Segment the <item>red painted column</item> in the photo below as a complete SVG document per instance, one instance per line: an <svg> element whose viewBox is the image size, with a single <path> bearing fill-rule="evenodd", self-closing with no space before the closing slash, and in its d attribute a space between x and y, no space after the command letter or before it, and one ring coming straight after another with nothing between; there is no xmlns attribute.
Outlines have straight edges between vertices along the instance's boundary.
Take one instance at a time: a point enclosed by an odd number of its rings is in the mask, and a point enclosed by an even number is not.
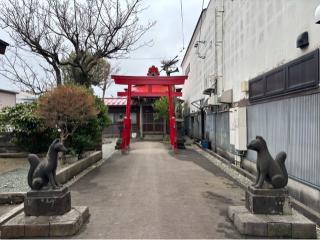
<svg viewBox="0 0 320 240"><path fill-rule="evenodd" d="M122 139L123 141L121 147L122 150L126 150L129 146L130 142L131 128L131 121L130 117L131 113L131 84L128 84L127 105L126 103L126 112L123 123L124 127L123 128Z"/></svg>
<svg viewBox="0 0 320 240"><path fill-rule="evenodd" d="M172 146L173 150L176 150L177 146L176 139L176 130L175 123L174 110L173 101L172 90L172 86L170 85L168 85L168 89L169 107L169 119L170 137L170 142Z"/></svg>
<svg viewBox="0 0 320 240"><path fill-rule="evenodd" d="M126 114L128 123L126 124L128 124L127 141L127 148L129 147L131 138L131 98L132 90L132 86L130 83L128 86L128 96L127 103Z"/></svg>

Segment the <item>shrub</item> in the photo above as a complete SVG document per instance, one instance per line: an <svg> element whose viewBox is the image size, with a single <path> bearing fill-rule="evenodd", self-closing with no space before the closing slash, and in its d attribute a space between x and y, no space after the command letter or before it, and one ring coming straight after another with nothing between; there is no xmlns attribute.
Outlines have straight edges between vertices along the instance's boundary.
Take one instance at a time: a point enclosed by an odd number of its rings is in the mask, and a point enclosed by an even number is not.
<svg viewBox="0 0 320 240"><path fill-rule="evenodd" d="M46 127L41 119L34 114L37 107L37 105L35 102L30 104L18 104L13 107L7 107L3 109L0 113L0 132L9 132L12 138L12 142L15 144L22 150L29 152L37 153L42 152L46 152L53 139L59 135L55 129Z"/></svg>
<svg viewBox="0 0 320 240"><path fill-rule="evenodd" d="M163 119L164 123L163 124L164 128L163 130L164 134L167 134L167 123L169 119L169 102L168 97L161 97L154 102L153 107L155 111L155 118L158 119Z"/></svg>
<svg viewBox="0 0 320 240"><path fill-rule="evenodd" d="M168 97L161 97L154 102L153 107L155 111L155 115L156 119L163 119L168 120L169 118L169 104Z"/></svg>
<svg viewBox="0 0 320 240"><path fill-rule="evenodd" d="M66 144L75 150L77 154L81 154L85 149L91 149L97 146L101 146L102 135L103 129L109 125L111 121L108 115L108 110L103 101L96 97L95 100L95 106L98 111L97 117L89 120L88 122L80 126L74 133L70 138L70 140Z"/></svg>
<svg viewBox="0 0 320 240"><path fill-rule="evenodd" d="M37 115L42 119L47 127L57 128L60 132L60 139L63 143L68 137L72 136L77 129L82 125L87 124L89 120L96 118L97 113L98 113L95 107L95 98L89 90L83 87L72 85L67 86L60 86L46 93L39 98L38 102Z"/></svg>

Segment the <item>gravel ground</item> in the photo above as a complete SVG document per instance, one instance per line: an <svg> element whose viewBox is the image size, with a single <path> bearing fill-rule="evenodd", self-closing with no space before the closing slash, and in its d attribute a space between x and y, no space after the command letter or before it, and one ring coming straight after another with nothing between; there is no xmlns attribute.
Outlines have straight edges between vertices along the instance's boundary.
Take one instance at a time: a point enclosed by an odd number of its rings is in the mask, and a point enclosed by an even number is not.
<svg viewBox="0 0 320 240"><path fill-rule="evenodd" d="M27 177L29 166L28 162L24 159L1 159L0 164L0 192L25 192L30 189L27 183ZM103 154L103 158L108 158L114 149L116 139L108 139L108 141L104 141L105 143L102 148ZM57 167L60 168L60 166Z"/></svg>
<svg viewBox="0 0 320 240"><path fill-rule="evenodd" d="M26 167L24 168L20 168L1 174L0 175L0 192L25 192L29 190L30 189L27 183L27 178L28 168Z"/></svg>

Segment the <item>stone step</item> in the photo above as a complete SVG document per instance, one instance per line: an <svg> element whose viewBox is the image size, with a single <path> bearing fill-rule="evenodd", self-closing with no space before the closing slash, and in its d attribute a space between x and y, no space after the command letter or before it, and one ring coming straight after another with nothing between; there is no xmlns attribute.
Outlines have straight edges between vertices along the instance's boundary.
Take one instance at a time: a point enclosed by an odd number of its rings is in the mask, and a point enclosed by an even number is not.
<svg viewBox="0 0 320 240"><path fill-rule="evenodd" d="M163 139L163 135L161 134L153 134L151 135L148 134L144 135L143 139L149 141L162 141Z"/></svg>

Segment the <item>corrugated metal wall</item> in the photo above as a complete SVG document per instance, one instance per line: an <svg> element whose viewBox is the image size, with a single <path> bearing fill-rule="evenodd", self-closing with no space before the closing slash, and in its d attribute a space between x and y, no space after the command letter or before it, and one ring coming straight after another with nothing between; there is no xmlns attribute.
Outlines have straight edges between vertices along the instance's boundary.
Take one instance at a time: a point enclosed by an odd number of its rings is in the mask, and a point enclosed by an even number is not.
<svg viewBox="0 0 320 240"><path fill-rule="evenodd" d="M192 138L193 137L192 133L193 135L193 129L192 131L193 125L191 118L192 118L191 115L189 115L184 118L184 122L185 134L190 137Z"/></svg>
<svg viewBox="0 0 320 240"><path fill-rule="evenodd" d="M248 132L248 143L258 135L264 137L267 142L269 150L273 157L280 151L285 151L287 155L286 165L290 176L315 186L320 187L320 100L320 94L316 94L306 96L298 97L272 102L265 103L249 106L247 110ZM248 151L247 159L252 160L256 160L256 153L252 151Z"/></svg>
<svg viewBox="0 0 320 240"><path fill-rule="evenodd" d="M211 143L212 150L213 148L214 150L215 138L215 114L213 113L211 113L206 115L205 136L205 137L210 139Z"/></svg>
<svg viewBox="0 0 320 240"><path fill-rule="evenodd" d="M193 137L197 139L201 139L201 115L199 112L198 114L194 116L193 129Z"/></svg>
<svg viewBox="0 0 320 240"><path fill-rule="evenodd" d="M205 128L205 136L208 136L211 142L211 146L213 150L215 147L219 148L221 150L228 152L230 149L230 141L229 120L229 112L223 112L219 113L210 113L206 115Z"/></svg>
<svg viewBox="0 0 320 240"><path fill-rule="evenodd" d="M190 136L189 134L190 124L190 120L191 122L190 117L191 116L187 116L185 117L184 118L183 126L184 128L184 134L188 136Z"/></svg>

